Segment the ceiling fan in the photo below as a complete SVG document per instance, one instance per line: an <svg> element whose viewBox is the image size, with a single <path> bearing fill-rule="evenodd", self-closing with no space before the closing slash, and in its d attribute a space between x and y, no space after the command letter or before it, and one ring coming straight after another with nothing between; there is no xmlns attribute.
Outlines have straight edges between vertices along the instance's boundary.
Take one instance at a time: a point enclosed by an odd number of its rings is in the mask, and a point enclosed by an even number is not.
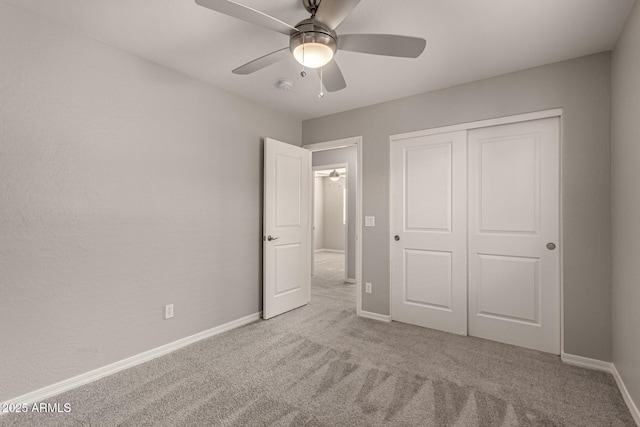
<svg viewBox="0 0 640 427"><path fill-rule="evenodd" d="M233 70L234 74L249 74L287 58L291 55L304 67L317 69L321 77L323 85L327 91L334 92L345 88L346 84L343 75L334 58L335 51L340 50L397 57L416 58L425 50L426 41L422 38L383 34L343 34L338 36L335 30L358 4L361 0L301 0L306 9L312 16L292 26L257 10L230 0L194 0L197 4L232 17L281 33L289 37L289 46L275 51L249 62ZM303 78L306 74L303 68L302 74Z"/></svg>

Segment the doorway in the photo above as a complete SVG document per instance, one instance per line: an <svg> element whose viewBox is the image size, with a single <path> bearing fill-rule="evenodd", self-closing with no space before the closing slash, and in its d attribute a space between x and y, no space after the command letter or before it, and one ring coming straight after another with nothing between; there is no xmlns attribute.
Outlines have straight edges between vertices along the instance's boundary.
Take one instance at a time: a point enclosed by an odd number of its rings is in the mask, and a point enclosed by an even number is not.
<svg viewBox="0 0 640 427"><path fill-rule="evenodd" d="M325 165L313 167L313 234L312 275L315 275L316 267L323 268L327 263L319 262L319 258L326 258L337 259L342 258L341 262L331 262L331 269L340 271L343 280L348 282L348 262L349 256L348 203L350 195L348 191L348 163L338 163L340 164ZM340 254L330 256L326 254Z"/></svg>
<svg viewBox="0 0 640 427"><path fill-rule="evenodd" d="M314 220L311 232L313 244L311 264L313 271L313 282L335 283L322 291L327 291L330 287L335 296L339 296L344 291L351 294L350 298L355 299L357 316L361 314L361 242L359 236L361 232L361 192L362 172L360 167L361 161L361 136L302 146L312 152L313 186L319 191L314 191L311 198ZM339 177L334 181L328 176L335 170Z"/></svg>

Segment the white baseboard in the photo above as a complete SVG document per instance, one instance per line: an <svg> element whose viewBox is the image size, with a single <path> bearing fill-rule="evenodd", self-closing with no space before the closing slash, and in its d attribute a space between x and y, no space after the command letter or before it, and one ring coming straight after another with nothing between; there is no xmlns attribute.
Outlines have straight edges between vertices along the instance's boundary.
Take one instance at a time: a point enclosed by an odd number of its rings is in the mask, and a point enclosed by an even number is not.
<svg viewBox="0 0 640 427"><path fill-rule="evenodd" d="M625 402L636 424L640 427L640 411L638 407L631 397L615 365L613 365L613 371L612 373Z"/></svg>
<svg viewBox="0 0 640 427"><path fill-rule="evenodd" d="M259 312L244 317L161 346L82 374L0 403L0 408L5 408L9 405L14 404L21 404L30 405L50 398L59 394L89 383L148 361L204 339L214 336L259 320L263 313Z"/></svg>
<svg viewBox="0 0 640 427"><path fill-rule="evenodd" d="M365 311L360 311L359 316L362 317L366 318L385 322L391 322L390 315L384 315L376 313Z"/></svg>
<svg viewBox="0 0 640 427"><path fill-rule="evenodd" d="M344 254L345 252L344 250L330 249L318 249L314 250L314 253L324 252L331 253L337 253Z"/></svg>
<svg viewBox="0 0 640 427"><path fill-rule="evenodd" d="M594 359L563 353L561 355L561 360L565 363L586 368L607 372L612 374L615 380L621 394L636 424L640 427L640 412L636 404L629 393L623 380L614 364L610 362L606 362Z"/></svg>
<svg viewBox="0 0 640 427"><path fill-rule="evenodd" d="M561 355L561 360L565 363L586 368L613 373L614 367L612 363L590 358L569 354L563 352Z"/></svg>
<svg viewBox="0 0 640 427"><path fill-rule="evenodd" d="M347 283L353 283L353 284L357 283L356 280L357 279L347 278L344 281Z"/></svg>

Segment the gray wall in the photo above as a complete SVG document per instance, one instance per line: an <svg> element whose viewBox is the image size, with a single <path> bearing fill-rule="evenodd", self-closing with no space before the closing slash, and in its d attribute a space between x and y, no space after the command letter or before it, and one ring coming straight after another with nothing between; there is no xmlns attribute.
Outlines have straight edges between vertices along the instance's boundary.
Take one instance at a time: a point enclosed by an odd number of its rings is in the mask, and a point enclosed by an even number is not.
<svg viewBox="0 0 640 427"><path fill-rule="evenodd" d="M346 184L346 180L342 177L337 181L331 181L329 177L324 177L324 227L323 231L324 237L324 249L345 250L346 227L343 223L343 190Z"/></svg>
<svg viewBox="0 0 640 427"><path fill-rule="evenodd" d="M261 310L262 137L268 136L300 145L302 123L134 56L0 3L0 245L0 402ZM163 320L164 304L175 304L175 318Z"/></svg>
<svg viewBox="0 0 640 427"><path fill-rule="evenodd" d="M640 110L640 18L640 3L636 2L614 52L613 59L612 112L612 171L613 253L613 361L636 405L640 405L640 309L640 216L640 129L638 121Z"/></svg>
<svg viewBox="0 0 640 427"><path fill-rule="evenodd" d="M564 349L568 353L607 361L611 360L611 305L610 102L611 59L608 52L514 73L303 122L303 143L308 144L359 135L363 136L363 214L376 216L376 227L364 227L363 244L363 282L373 282L373 294L362 294L363 310L383 314L389 314L389 136L394 134L559 107L564 107L562 148L563 262L564 311Z"/></svg>
<svg viewBox="0 0 640 427"><path fill-rule="evenodd" d="M348 164L347 186L348 208L348 224L347 231L348 235L347 248L347 278L355 280L356 274L355 258L356 238L356 218L355 216L356 210L357 170L357 147L352 146L343 148L314 152L312 155L312 163L313 167L333 164L344 163ZM316 140L313 142L324 142L328 140Z"/></svg>
<svg viewBox="0 0 640 427"><path fill-rule="evenodd" d="M321 177L315 177L314 180L314 219L313 217L314 227L313 233L314 241L314 250L323 249L324 247L324 179Z"/></svg>

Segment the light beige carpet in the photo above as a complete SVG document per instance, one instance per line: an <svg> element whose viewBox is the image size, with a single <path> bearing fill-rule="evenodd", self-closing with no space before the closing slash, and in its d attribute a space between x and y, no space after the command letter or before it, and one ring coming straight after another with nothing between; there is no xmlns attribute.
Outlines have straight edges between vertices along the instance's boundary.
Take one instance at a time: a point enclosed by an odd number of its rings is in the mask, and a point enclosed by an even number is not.
<svg viewBox="0 0 640 427"><path fill-rule="evenodd" d="M58 415L14 414L0 416L0 425L191 426L224 425L395 426L630 426L634 424L611 375L563 364L557 356L470 337L464 337L394 322L384 323L355 316L355 285L342 283L342 255L322 254L317 261L326 268L315 271L311 304L267 321L261 321L197 343L170 354L55 397L50 402L71 403L72 412Z"/></svg>

